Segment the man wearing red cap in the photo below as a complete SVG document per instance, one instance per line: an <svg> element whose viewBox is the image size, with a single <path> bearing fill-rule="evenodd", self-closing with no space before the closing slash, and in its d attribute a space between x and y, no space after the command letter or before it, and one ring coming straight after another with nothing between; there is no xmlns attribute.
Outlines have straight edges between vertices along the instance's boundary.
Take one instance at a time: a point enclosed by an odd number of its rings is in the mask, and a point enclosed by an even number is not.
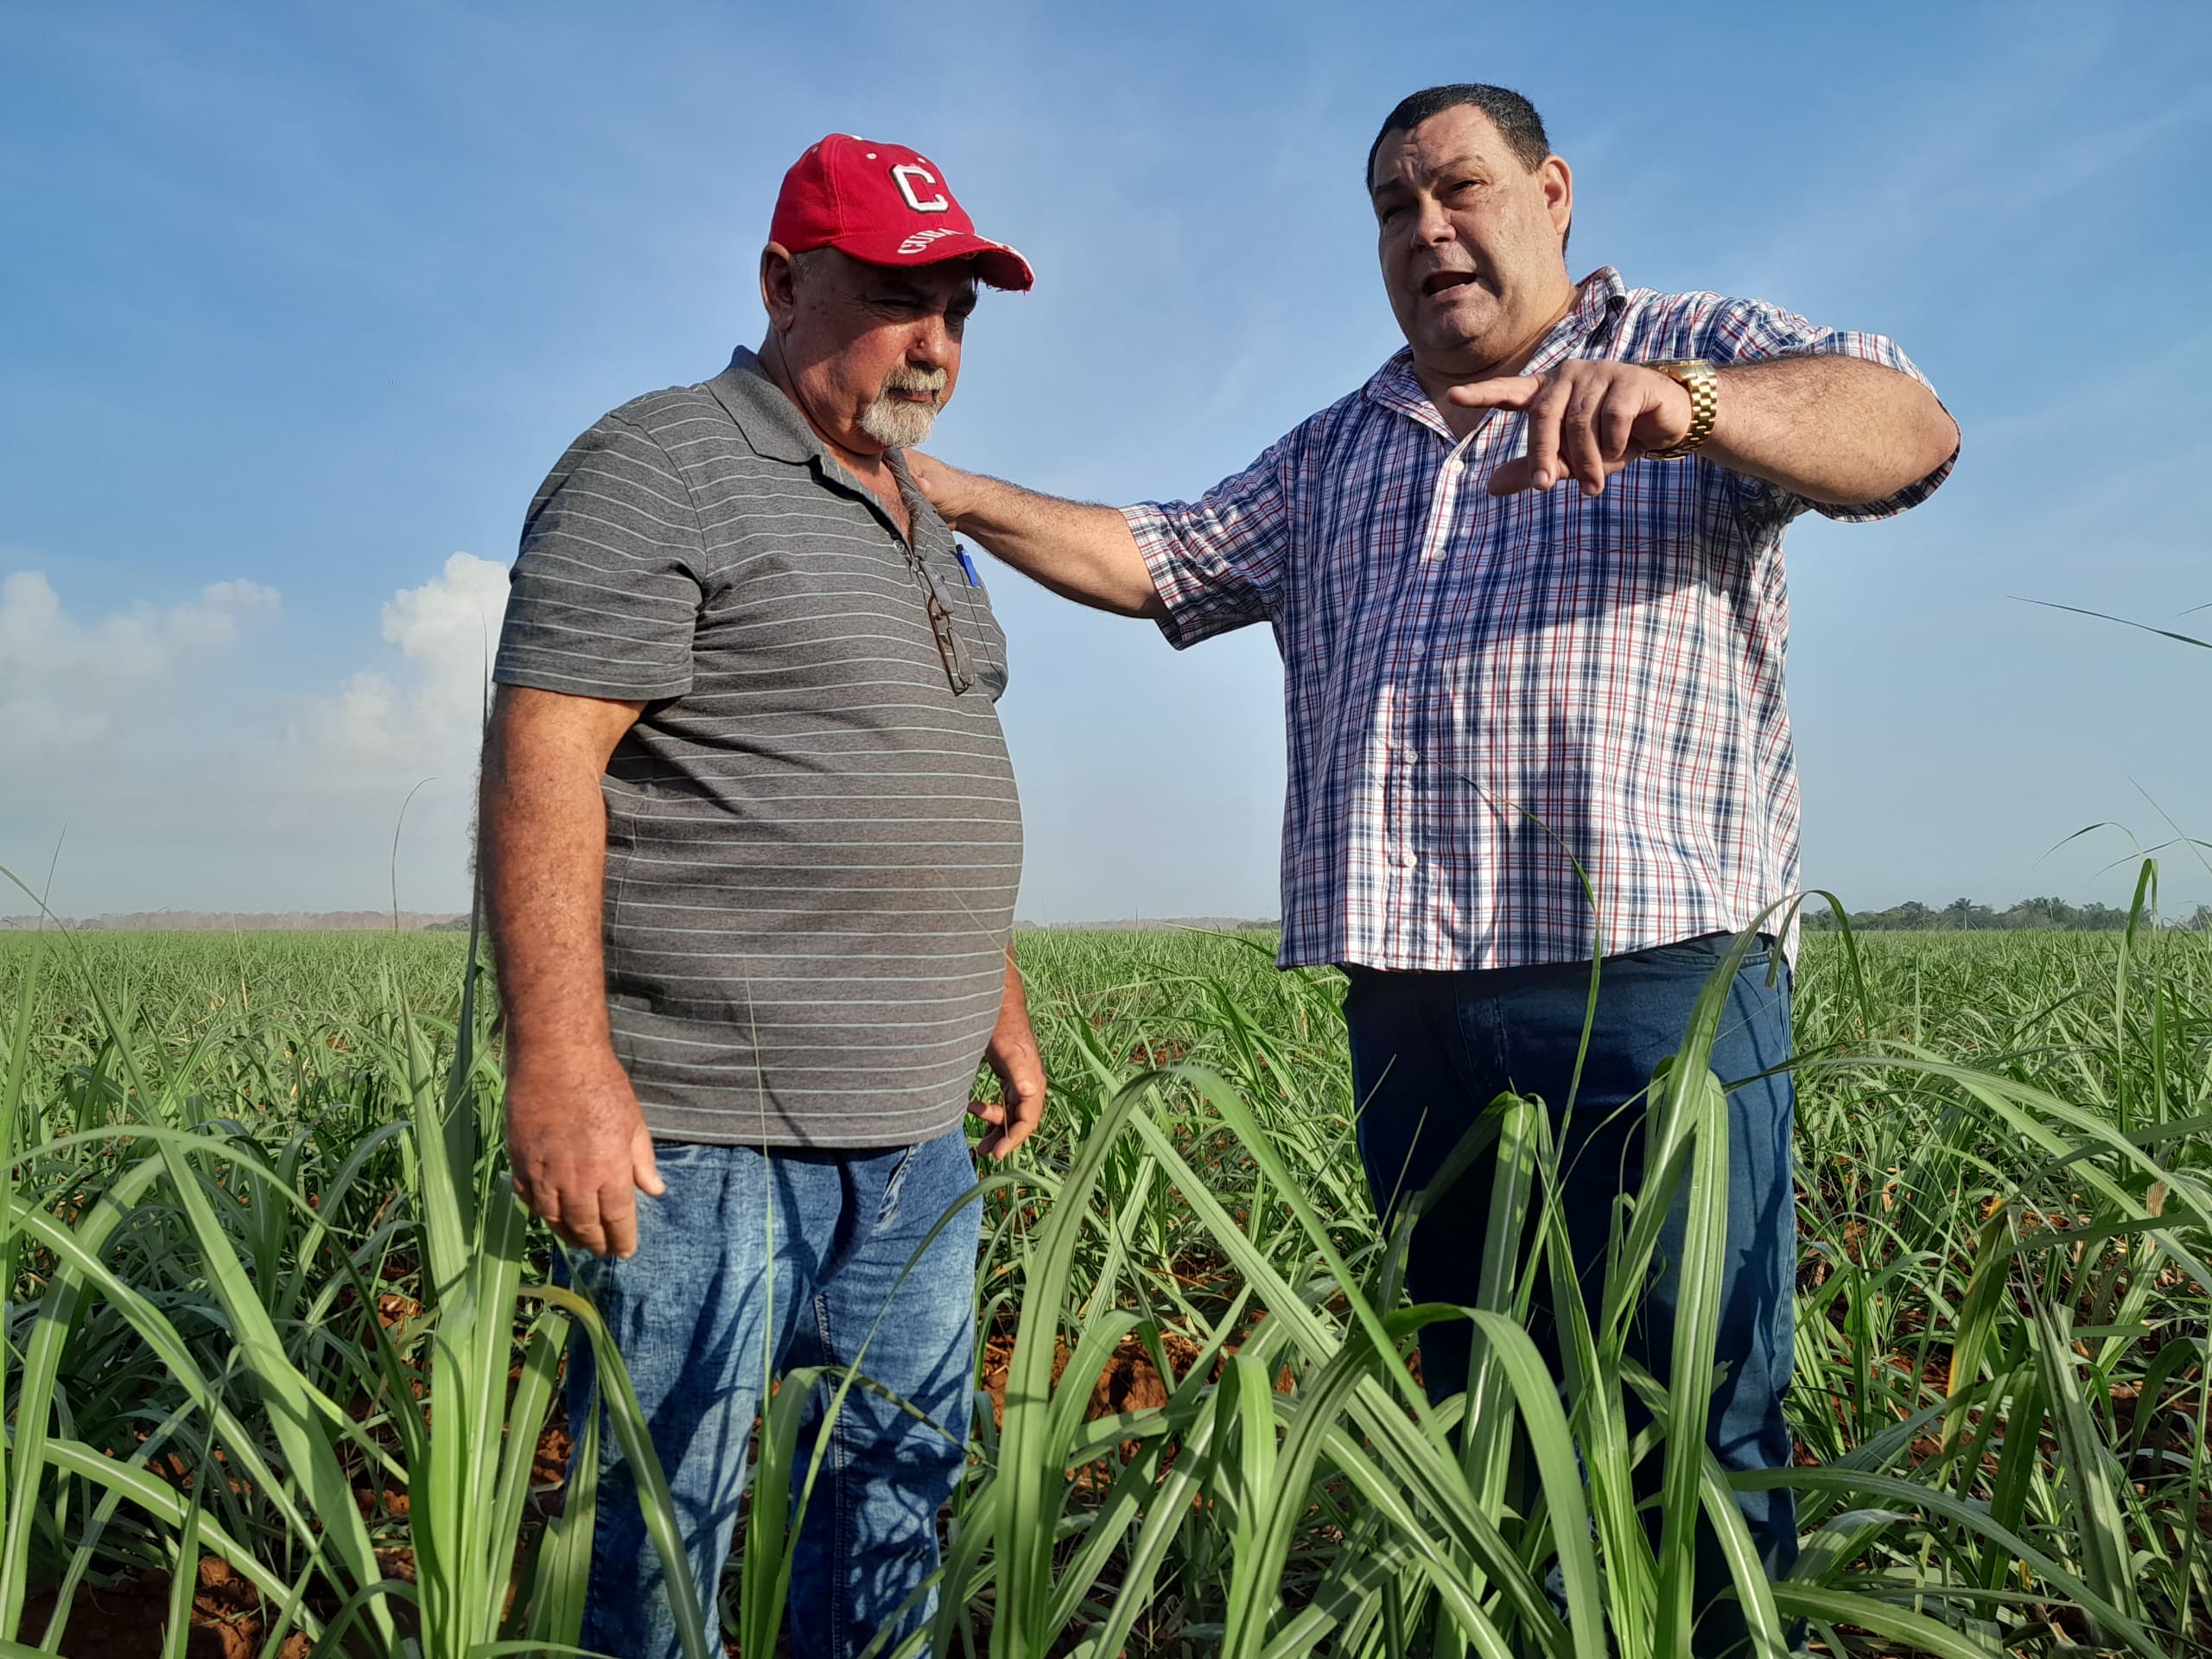
<svg viewBox="0 0 2212 1659"><path fill-rule="evenodd" d="M909 1632L930 1617L937 1515L963 1467L969 1421L977 1210L963 1110L988 1122L982 1150L1003 1157L1039 1122L1046 1084L1007 944L1020 861L1019 803L994 702L1006 683L1006 645L983 590L902 464L953 392L976 283L1026 290L1033 276L1020 254L978 235L932 160L905 148L837 135L812 146L786 175L759 268L768 335L710 381L646 395L601 418L563 455L531 505L513 575L483 770L480 852L506 1021L507 1141L517 1192L577 1252L569 1260L618 1341L675 1497L699 1614L712 1632L755 1419L775 1374L802 1366L855 1370L882 1389L814 1390L798 1455L823 1454L792 1554L791 1640L806 1659L858 1653L885 1624ZM675 1656L679 1614L641 1521L635 1480L596 1414L588 1350L571 1363L570 1421L580 1449L597 1444L599 1510L583 1643L617 1655ZM979 1061L996 1073L999 1100L970 1103Z"/></svg>

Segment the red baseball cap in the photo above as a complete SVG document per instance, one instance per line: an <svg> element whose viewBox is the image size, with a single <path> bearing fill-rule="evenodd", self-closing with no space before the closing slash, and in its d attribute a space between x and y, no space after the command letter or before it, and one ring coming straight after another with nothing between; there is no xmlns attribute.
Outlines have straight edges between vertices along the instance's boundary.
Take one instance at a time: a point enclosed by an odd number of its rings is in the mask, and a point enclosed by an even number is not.
<svg viewBox="0 0 2212 1659"><path fill-rule="evenodd" d="M795 253L831 245L856 259L876 265L916 267L972 257L983 281L1001 289L1028 290L1034 275L1024 257L1009 245L982 238L953 196L936 165L911 148L833 134L810 146L785 175L770 228L771 239Z"/></svg>

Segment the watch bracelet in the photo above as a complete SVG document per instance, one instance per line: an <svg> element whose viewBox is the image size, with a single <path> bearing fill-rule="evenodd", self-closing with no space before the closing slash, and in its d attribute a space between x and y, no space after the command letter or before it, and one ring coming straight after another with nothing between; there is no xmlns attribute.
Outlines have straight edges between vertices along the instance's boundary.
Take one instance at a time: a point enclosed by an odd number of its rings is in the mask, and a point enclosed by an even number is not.
<svg viewBox="0 0 2212 1659"><path fill-rule="evenodd" d="M1642 365L1667 376L1689 393L1692 407L1692 423L1681 438L1664 448L1644 451L1643 460L1683 459L1704 443L1710 435L1717 419L1717 379L1713 364L1704 359L1662 359L1645 363Z"/></svg>

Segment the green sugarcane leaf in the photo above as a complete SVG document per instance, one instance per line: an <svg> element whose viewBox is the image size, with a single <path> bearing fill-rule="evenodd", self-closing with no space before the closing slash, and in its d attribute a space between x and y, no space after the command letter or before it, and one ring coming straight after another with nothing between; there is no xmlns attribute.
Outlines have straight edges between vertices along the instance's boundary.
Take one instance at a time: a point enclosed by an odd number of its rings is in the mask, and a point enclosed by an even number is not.
<svg viewBox="0 0 2212 1659"><path fill-rule="evenodd" d="M1784 1614L1859 1626L1941 1659L2005 1659L2004 1649L1976 1642L1940 1622L1866 1595L1784 1580L1773 1587L1774 1604Z"/></svg>

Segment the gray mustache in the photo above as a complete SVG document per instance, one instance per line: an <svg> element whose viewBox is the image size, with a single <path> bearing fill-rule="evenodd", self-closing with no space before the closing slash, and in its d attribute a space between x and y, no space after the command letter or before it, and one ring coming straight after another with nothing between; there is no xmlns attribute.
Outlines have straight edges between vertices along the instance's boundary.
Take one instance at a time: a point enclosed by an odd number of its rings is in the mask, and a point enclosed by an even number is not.
<svg viewBox="0 0 2212 1659"><path fill-rule="evenodd" d="M915 391L936 394L944 391L949 378L947 372L942 369L932 371L902 369L894 371L887 376L884 385L884 391Z"/></svg>

